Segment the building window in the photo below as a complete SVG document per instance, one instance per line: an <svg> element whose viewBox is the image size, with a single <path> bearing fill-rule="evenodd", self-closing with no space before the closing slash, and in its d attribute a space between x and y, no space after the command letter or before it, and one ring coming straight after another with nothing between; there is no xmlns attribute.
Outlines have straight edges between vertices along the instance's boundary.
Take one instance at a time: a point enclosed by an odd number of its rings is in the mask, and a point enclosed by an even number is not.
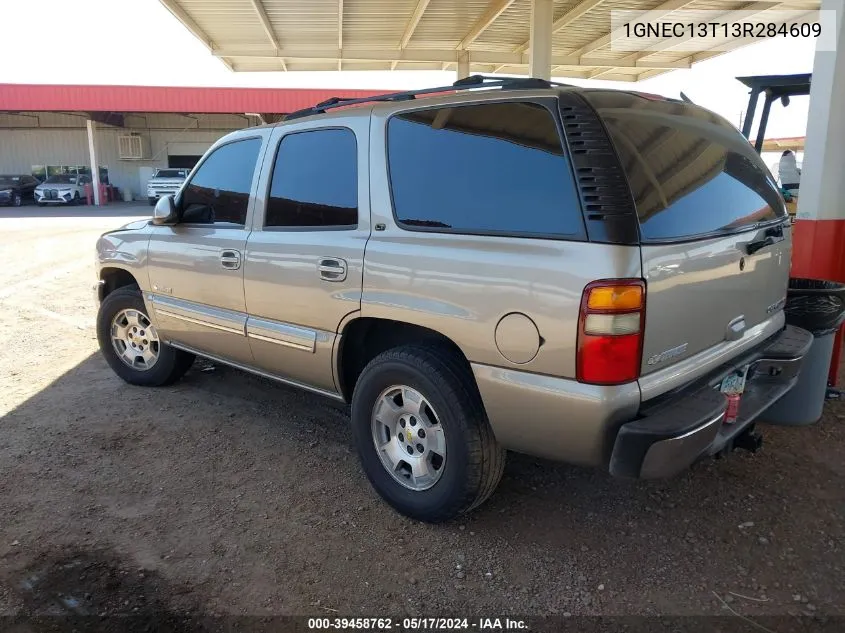
<svg viewBox="0 0 845 633"><path fill-rule="evenodd" d="M34 177L43 182L46 178L56 175L91 175L90 166L84 165L32 165L31 169L31 173ZM99 166L100 178L100 183L110 185L109 178L108 166Z"/></svg>

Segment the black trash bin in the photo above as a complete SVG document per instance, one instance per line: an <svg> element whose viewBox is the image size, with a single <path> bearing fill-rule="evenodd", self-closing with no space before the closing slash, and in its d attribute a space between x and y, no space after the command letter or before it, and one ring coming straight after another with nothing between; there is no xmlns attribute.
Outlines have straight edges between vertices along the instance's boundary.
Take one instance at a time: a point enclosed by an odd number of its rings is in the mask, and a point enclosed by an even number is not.
<svg viewBox="0 0 845 633"><path fill-rule="evenodd" d="M845 318L845 284L828 281L798 278L790 278L785 309L786 323L811 331L815 339L803 361L797 384L788 393L769 408L761 417L767 422L784 425L806 425L815 423L821 417L825 400L829 370L836 333Z"/></svg>

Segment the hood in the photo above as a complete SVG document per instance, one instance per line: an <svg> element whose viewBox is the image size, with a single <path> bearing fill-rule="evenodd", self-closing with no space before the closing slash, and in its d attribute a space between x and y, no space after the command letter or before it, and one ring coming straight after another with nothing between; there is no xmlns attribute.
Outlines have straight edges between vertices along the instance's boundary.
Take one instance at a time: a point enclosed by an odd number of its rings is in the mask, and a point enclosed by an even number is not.
<svg viewBox="0 0 845 633"><path fill-rule="evenodd" d="M42 191L46 189L54 189L59 190L76 188L82 186L68 183L42 183L35 188L36 191Z"/></svg>
<svg viewBox="0 0 845 633"><path fill-rule="evenodd" d="M116 230L137 230L146 227L150 223L151 219L143 219L130 222L123 226Z"/></svg>
<svg viewBox="0 0 845 633"><path fill-rule="evenodd" d="M147 182L158 184L180 184L184 182L186 178L157 177L153 177Z"/></svg>
<svg viewBox="0 0 845 633"><path fill-rule="evenodd" d="M149 225L152 219L140 219L128 223L120 227L106 232L102 234L104 236L112 234L123 231L130 231L143 229Z"/></svg>

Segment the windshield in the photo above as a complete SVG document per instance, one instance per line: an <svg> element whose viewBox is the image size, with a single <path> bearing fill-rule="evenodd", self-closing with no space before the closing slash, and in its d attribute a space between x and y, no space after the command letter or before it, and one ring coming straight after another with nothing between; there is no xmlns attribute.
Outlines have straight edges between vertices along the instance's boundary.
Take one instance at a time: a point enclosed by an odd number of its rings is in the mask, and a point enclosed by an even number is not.
<svg viewBox="0 0 845 633"><path fill-rule="evenodd" d="M0 186L6 186L15 185L20 182L20 176L16 176L0 175Z"/></svg>
<svg viewBox="0 0 845 633"><path fill-rule="evenodd" d="M49 177L45 182L47 184L75 184L76 176L72 175L63 174L59 175L54 175Z"/></svg>
<svg viewBox="0 0 845 633"><path fill-rule="evenodd" d="M158 171L157 170L155 177L158 178L186 178L186 170L180 169L163 169Z"/></svg>

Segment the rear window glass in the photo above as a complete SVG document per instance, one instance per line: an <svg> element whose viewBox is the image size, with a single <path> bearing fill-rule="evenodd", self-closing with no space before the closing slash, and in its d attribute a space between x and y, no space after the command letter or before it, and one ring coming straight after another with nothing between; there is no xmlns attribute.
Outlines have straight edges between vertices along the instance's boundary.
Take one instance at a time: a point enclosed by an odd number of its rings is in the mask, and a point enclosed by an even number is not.
<svg viewBox="0 0 845 633"><path fill-rule="evenodd" d="M407 229L480 234L496 234L546 237L569 236L583 232L583 221L568 162L564 154L557 126L550 111L536 103L504 102L426 109L394 115L388 122L388 157L394 209L398 223Z"/></svg>
<svg viewBox="0 0 845 633"><path fill-rule="evenodd" d="M762 160L747 141L733 126L717 115L695 106L622 92L587 91L586 96L602 117L615 145L634 196L643 240L681 239L743 229L785 216L785 208L775 182Z"/></svg>

